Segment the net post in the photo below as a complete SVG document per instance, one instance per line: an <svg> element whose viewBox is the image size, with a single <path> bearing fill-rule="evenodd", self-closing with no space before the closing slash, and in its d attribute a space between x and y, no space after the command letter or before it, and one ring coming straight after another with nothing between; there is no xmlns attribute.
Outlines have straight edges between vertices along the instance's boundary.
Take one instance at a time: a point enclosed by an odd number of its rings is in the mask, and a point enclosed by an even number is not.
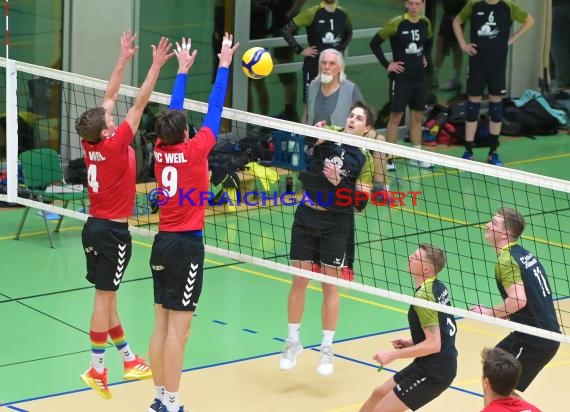
<svg viewBox="0 0 570 412"><path fill-rule="evenodd" d="M5 52L5 57L8 61L9 57L9 0L5 0Z"/></svg>
<svg viewBox="0 0 570 412"><path fill-rule="evenodd" d="M6 65L6 151L7 173L8 177L7 184L7 196L8 202L12 203L16 202L17 195L18 175L18 124L17 93L17 74L15 62L12 60L7 60Z"/></svg>

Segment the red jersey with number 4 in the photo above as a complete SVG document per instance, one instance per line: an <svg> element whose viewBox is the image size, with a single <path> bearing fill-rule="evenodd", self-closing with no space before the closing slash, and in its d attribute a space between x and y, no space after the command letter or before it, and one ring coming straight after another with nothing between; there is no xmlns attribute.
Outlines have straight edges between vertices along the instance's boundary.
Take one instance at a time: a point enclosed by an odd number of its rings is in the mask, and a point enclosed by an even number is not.
<svg viewBox="0 0 570 412"><path fill-rule="evenodd" d="M527 402L519 398L515 397L508 397L494 400L481 411L483 412L542 412L538 408Z"/></svg>
<svg viewBox="0 0 570 412"><path fill-rule="evenodd" d="M203 126L192 140L174 145L163 145L159 138L154 150L155 165L154 169L159 189L163 189L159 195L160 207L159 231L176 232L199 230L204 229L204 214L209 186L208 155L216 142L215 137L209 128Z"/></svg>
<svg viewBox="0 0 570 412"><path fill-rule="evenodd" d="M120 219L127 218L133 215L135 201L136 183L136 163L134 150L130 145L134 136L130 126L127 122L123 122L111 137L102 140L96 144L92 144L83 139L81 143L85 152L85 163L87 168L88 190L90 205L89 214L95 218L108 219Z"/></svg>

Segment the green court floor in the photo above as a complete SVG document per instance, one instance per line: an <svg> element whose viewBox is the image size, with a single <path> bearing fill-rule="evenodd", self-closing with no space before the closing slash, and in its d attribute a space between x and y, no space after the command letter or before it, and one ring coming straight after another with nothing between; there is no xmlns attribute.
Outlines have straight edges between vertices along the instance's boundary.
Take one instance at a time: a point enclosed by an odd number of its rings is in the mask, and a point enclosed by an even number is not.
<svg viewBox="0 0 570 412"><path fill-rule="evenodd" d="M427 241L443 246L450 261L440 277L450 287L455 305L462 308L478 299L484 305L497 298L493 277L494 251L483 241L482 228L502 201L516 206L527 218L530 229L525 232L524 245L537 253L549 275L556 299L569 296L570 222L568 194L514 184L497 186L493 180L439 168L432 172L412 170L401 160L398 165L399 190L423 190L417 207L368 207L365 216L357 216L357 281L409 295L412 291L412 283L406 271L406 258L420 242ZM57 249L50 249L41 217L30 212L21 241L11 240L23 209L0 209L0 259L2 266L0 281L0 405L12 410L26 410L25 400L84 390L78 375L87 368L90 360L89 327L93 290L84 278L85 266L80 237L82 222L65 218L61 233L55 236ZM286 305L290 276L208 254L206 262L204 287L186 352L184 369L206 368L280 352L286 333ZM212 246L226 247L286 263L292 211L280 211L267 208L255 214L256 223L239 214L208 220L205 241ZM148 264L152 239L134 235L133 255L119 292L120 312L130 345L144 357L153 325L152 285ZM343 289L341 317L334 341L343 341L407 328L407 305ZM560 135L551 137L506 139L500 148L508 167L570 180L568 136ZM308 292L302 331L303 343L307 346L319 344L321 337L320 314L321 292L316 283ZM110 346L106 361L110 371L110 382L122 381L120 358ZM463 151L460 147L440 150L456 157ZM476 158L485 159L485 149L477 149ZM443 186L455 191L452 195L441 193ZM481 396L477 390L468 396Z"/></svg>

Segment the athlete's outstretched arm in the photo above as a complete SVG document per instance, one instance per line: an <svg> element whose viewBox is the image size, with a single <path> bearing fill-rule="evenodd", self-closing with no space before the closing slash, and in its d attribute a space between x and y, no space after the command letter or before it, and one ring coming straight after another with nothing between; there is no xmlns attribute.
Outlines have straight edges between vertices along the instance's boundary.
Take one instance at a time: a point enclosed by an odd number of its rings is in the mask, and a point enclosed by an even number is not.
<svg viewBox="0 0 570 412"><path fill-rule="evenodd" d="M128 31L122 33L120 41L121 43L121 52L115 67L111 75L104 95L102 107L105 109L106 113L111 113L116 101L123 76L124 70L128 62L134 55L138 51L139 47L134 45L137 35Z"/></svg>
<svg viewBox="0 0 570 412"><path fill-rule="evenodd" d="M225 33L222 43L221 51L218 55L220 63L219 64L215 82L211 91L208 103L208 109L202 126L210 129L215 137L218 135L224 100L226 95L229 72L229 67L232 62L234 52L239 46L239 42L232 46L233 39L233 35Z"/></svg>
<svg viewBox="0 0 570 412"><path fill-rule="evenodd" d="M152 45L153 55L153 61L145 79L138 92L132 107L128 112L125 120L130 125L133 135L137 131L143 111L148 102L158 78L161 69L168 59L174 55L174 53L170 53L171 45L168 40L168 38L162 37L158 45Z"/></svg>
<svg viewBox="0 0 570 412"><path fill-rule="evenodd" d="M176 41L176 47L174 51L178 61L178 69L172 92L169 109L174 110L182 110L184 101L186 85L187 74L194 62L198 50L194 50L190 55L191 43L191 39L186 40L183 36L180 44Z"/></svg>

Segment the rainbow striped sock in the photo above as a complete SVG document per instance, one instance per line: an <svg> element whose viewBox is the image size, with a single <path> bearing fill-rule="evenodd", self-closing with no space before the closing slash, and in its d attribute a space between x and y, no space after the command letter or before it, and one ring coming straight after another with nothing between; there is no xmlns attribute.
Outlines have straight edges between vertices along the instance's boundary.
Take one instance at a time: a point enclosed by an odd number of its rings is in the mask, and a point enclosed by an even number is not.
<svg viewBox="0 0 570 412"><path fill-rule="evenodd" d="M125 334L121 325L120 324L108 330L108 332L110 337L123 358L123 361L131 361L136 358L135 354L132 352L128 344Z"/></svg>
<svg viewBox="0 0 570 412"><path fill-rule="evenodd" d="M107 343L107 332L97 332L91 330L90 334L92 358L91 365L98 373L102 373L104 370L104 361L105 351Z"/></svg>

